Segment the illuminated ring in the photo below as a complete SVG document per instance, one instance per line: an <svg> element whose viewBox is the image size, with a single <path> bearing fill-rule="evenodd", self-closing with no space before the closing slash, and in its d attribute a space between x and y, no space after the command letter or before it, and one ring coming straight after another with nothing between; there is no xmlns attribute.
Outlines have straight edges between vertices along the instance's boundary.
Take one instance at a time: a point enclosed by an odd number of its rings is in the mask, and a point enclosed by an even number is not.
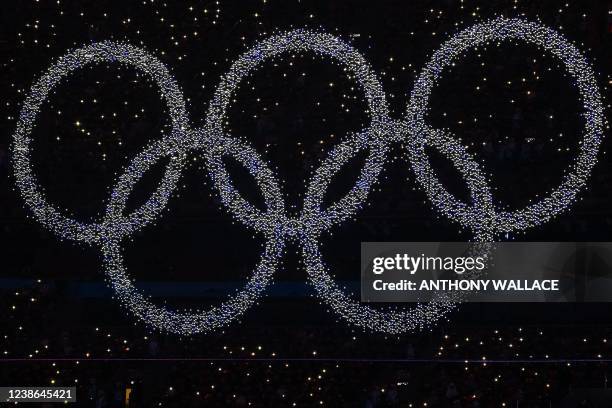
<svg viewBox="0 0 612 408"><path fill-rule="evenodd" d="M156 305L139 291L128 276L123 260L120 244L114 239L103 242L101 246L104 258L104 269L115 295L123 305L142 321L160 330L178 334L185 334L206 333L222 327L237 319L260 298L262 293L272 281L272 278L284 249L284 234L268 234L264 251L258 264L245 286L221 304L205 311L175 311L168 307Z"/></svg>
<svg viewBox="0 0 612 408"><path fill-rule="evenodd" d="M409 308L376 308L353 299L334 282L323 261L319 246L320 231L314 228L304 230L301 237L303 257L309 281L314 287L319 298L339 316L354 325L374 331L393 334L399 334L415 330L419 330L436 322L456 307L457 302L461 301L465 294L457 292L444 292L429 303L421 303ZM486 214L487 209L492 209L492 197L486 180L476 161L469 154L466 149L446 133L435 130L429 130L428 144L438 150L448 158L465 178L474 202L473 206ZM357 143L347 143L338 148L343 154L331 153L323 164L330 169L336 171L347 161L365 147ZM490 230L480 228L474 230L474 240L478 243L488 243L494 239ZM393 134L405 134L405 125L398 123ZM331 177L320 179L320 188L326 189L329 185ZM311 197L320 207L322 194ZM487 254L488 248L481 248Z"/></svg>
<svg viewBox="0 0 612 408"><path fill-rule="evenodd" d="M104 259L104 270L111 286L120 302L138 318L158 329L178 334L208 332L225 325L238 318L251 306L256 302L272 280L272 276L277 267L284 248L285 235L281 233L281 226L271 230L262 229L267 240L263 254L252 275L244 287L220 305L205 311L176 311L164 306L156 305L139 291L128 276L123 260L120 241L120 237L111 237L102 241L101 246ZM188 150L200 151L207 150L216 157L218 165L222 166L222 157L231 156L244 163L262 191L267 208L276 210L283 207L276 201L280 199L278 187L271 176L271 172L254 150L241 144L238 140L227 138L217 138L209 139L200 131L193 131L183 143L181 154ZM135 159L126 172L120 178L118 184L114 187L107 213L107 219L111 220L117 217L124 211L128 193L142 177L148 168L146 164L141 164ZM222 198L228 202L229 207L236 206L242 207L246 201L240 197L228 179L216 179L215 184L219 186ZM153 163L174 153L172 149L159 148L146 157L146 162ZM279 212L273 210L269 212L270 221L265 225L279 225L281 220Z"/></svg>
<svg viewBox="0 0 612 408"><path fill-rule="evenodd" d="M353 75L365 94L371 119L371 126L364 133L369 137L361 139L371 147L360 178L361 182L327 212L313 207L306 200L304 214L298 219L287 219L285 224L287 233L294 234L306 224L318 223L321 228L327 228L355 214L370 187L370 182L364 184L363 180L371 180L371 174L366 174L366 169L377 167L379 172L387 151L385 136L389 125L388 106L382 85L363 56L351 46L338 38L328 34L302 30L295 30L265 39L247 52L241 55L222 79L214 95L207 114L206 128L209 133L223 132L223 127L228 107L237 88L241 81L265 61L289 52L301 52L308 51L329 57L338 62ZM244 223L249 223L249 219L258 219L257 215L252 213L243 219ZM351 204L340 213L337 209L345 205ZM224 168L221 166L216 170L225 172Z"/></svg>
<svg viewBox="0 0 612 408"><path fill-rule="evenodd" d="M157 215L165 206L164 196L176 183L176 177L183 165L182 155L173 156L156 191L144 205L125 218L118 220L123 230L119 232L116 224L96 223L84 223L65 216L48 203L33 171L30 160L31 142L31 134L38 111L52 89L65 77L74 71L90 64L106 62L119 62L135 68L149 76L159 87L168 108L172 124L172 130L165 138L177 141L183 138L187 127L187 116L181 91L165 66L157 59L142 49L130 45L111 42L103 42L81 48L64 55L33 85L24 103L13 139L12 151L16 183L26 203L38 221L61 237L83 242L92 243L107 235L125 235L130 234L150 222L151 218L142 215ZM156 149L153 144L140 155L146 155L148 149Z"/></svg>
<svg viewBox="0 0 612 408"><path fill-rule="evenodd" d="M495 213L493 226L498 233L526 229L543 223L566 209L574 200L589 176L594 165L603 133L603 108L597 82L590 66L581 53L562 36L553 30L538 24L517 19L498 18L487 22L475 25L460 32L444 43L434 54L419 76L412 91L408 108L407 118L413 135L422 136L409 139L414 142L408 145L410 160L418 181L426 190L429 198L442 213L466 227L478 227L481 217L476 211L454 211L460 200L453 198L447 201L439 200L428 191L424 174L433 174L424 149L426 144L425 119L430 95L434 85L445 67L449 66L465 51L491 41L513 39L522 40L536 45L557 57L566 67L577 83L585 110L584 117L586 122L584 138L579 147L579 153L574 164L564 176L563 182L550 195L535 203L514 212L500 211ZM442 191L446 197L452 197L449 193Z"/></svg>

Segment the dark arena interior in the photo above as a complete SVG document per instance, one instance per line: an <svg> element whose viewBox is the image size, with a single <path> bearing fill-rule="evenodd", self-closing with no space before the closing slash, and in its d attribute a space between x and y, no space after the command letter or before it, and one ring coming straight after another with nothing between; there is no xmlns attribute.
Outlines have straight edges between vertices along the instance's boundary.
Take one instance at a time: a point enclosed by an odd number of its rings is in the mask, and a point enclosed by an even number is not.
<svg viewBox="0 0 612 408"><path fill-rule="evenodd" d="M612 6L607 1L463 0L372 1L252 0L120 1L6 0L2 18L0 178L2 253L0 280L0 387L75 387L76 401L66 406L104 408L197 407L384 407L529 408L612 407L612 293L607 301L529 302L456 302L433 318L414 304L360 302L360 245L365 242L473 242L490 238L498 242L612 242L612 163L610 159L609 92L612 82ZM449 203L418 165L424 158L447 193L465 205L467 216L445 206ZM55 407L64 403L41 400L37 402L15 401L19 406ZM430 66L435 79L422 103L420 99ZM594 279L607 279L612 266L602 262ZM568 179L577 194L555 189ZM329 275L317 275L319 260ZM499 213L519 215L502 222ZM333 155L350 150L346 161ZM549 196L555 202L536 206Z"/></svg>

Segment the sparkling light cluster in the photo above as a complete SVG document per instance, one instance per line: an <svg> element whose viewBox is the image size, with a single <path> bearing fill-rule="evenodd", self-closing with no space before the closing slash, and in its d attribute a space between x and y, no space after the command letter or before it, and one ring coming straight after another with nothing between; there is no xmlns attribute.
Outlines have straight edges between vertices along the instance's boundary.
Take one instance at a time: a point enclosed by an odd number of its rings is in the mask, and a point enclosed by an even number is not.
<svg viewBox="0 0 612 408"><path fill-rule="evenodd" d="M355 301L335 283L327 269L319 249L319 235L354 215L364 204L386 161L391 144L402 141L407 147L407 154L418 181L435 207L448 217L474 233L474 241L486 244L474 250L487 252L487 245L501 232L521 230L543 223L569 206L585 183L594 164L603 132L603 108L593 72L580 52L557 33L540 25L517 19L498 18L469 28L455 35L438 49L419 77L412 92L405 120L395 120L390 117L382 85L363 56L347 43L329 34L303 30L297 30L269 37L241 56L224 76L213 97L204 126L198 129L190 129L181 91L163 63L141 48L114 42L101 42L73 51L60 58L32 87L25 101L14 137L12 149L16 183L25 201L37 220L63 238L91 244L100 248L104 256L104 269L117 297L138 318L159 329L181 334L190 334L215 330L236 319L255 303L269 284L281 258L286 238L297 238L301 244L304 263L310 280L323 302L350 323L376 331L401 333L425 327L439 320L461 300L458 293L446 293L429 303L409 308L374 308ZM488 41L519 40L537 45L557 57L576 81L584 107L585 132L578 157L561 185L547 197L524 209L513 212L496 211L487 179L476 161L459 142L446 131L431 128L425 121L430 92L443 69L455 61L462 52ZM53 88L67 75L88 64L118 62L143 72L157 83L171 117L172 130L161 139L149 145L131 161L113 188L104 217L100 222L88 224L66 217L47 202L32 170L30 161L31 133L39 110ZM302 212L298 218L288 217L278 180L256 151L244 140L227 136L224 127L227 109L241 81L265 61L288 52L313 52L336 60L365 92L371 122L367 128L350 136L333 148L316 172L308 185ZM177 311L154 304L136 289L123 264L121 241L159 218L180 179L187 153L193 151L200 153L223 203L235 218L267 238L265 249L252 276L241 290L223 303L206 311ZM451 195L438 180L425 155L425 146L434 147L449 159L464 177L471 194L472 204L462 203ZM322 200L332 178L350 158L367 149L368 155L357 182L343 198L324 210ZM243 164L256 181L263 194L267 210L262 211L246 201L234 187L221 159L230 155ZM124 214L129 193L150 167L166 156L170 158L163 178L156 190L144 205L130 214Z"/></svg>

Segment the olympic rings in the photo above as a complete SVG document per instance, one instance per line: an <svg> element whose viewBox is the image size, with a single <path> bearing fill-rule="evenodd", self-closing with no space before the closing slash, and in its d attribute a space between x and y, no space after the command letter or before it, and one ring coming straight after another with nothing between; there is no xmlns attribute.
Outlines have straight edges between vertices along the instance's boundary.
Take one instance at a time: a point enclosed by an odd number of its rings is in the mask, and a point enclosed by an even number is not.
<svg viewBox="0 0 612 408"><path fill-rule="evenodd" d="M454 35L436 51L419 76L412 91L405 120L391 119L382 85L363 56L349 44L329 34L298 29L269 37L239 57L221 81L210 104L204 126L198 129L190 128L181 91L164 64L144 50L130 45L108 41L87 46L68 53L51 66L33 86L25 100L13 138L12 155L16 184L26 204L40 223L61 237L99 247L103 255L105 273L120 302L138 318L158 329L180 334L214 331L237 319L256 302L270 283L282 256L287 238L294 237L300 241L305 268L318 296L339 315L352 324L376 331L397 334L425 327L439 320L463 299L455 293L446 293L427 304L420 304L408 309L370 307L353 300L334 282L323 261L319 248L320 235L355 215L363 205L383 169L392 143L403 142L417 181L433 204L446 216L473 232L475 243L489 243L501 232L522 230L541 224L569 207L585 184L593 167L603 134L604 115L600 92L591 68L582 54L561 35L546 27L519 19L496 18L473 26ZM576 81L584 107L585 130L578 157L559 187L544 199L523 209L512 212L497 210L484 172L463 146L446 131L431 128L426 122L428 101L435 82L445 67L455 61L462 52L488 42L508 39L520 40L536 45L557 57ZM37 114L52 89L67 75L87 65L104 62L117 62L133 67L149 76L158 86L169 111L172 129L160 139L150 144L130 162L114 186L102 221L87 224L65 216L47 202L30 164L31 136ZM277 178L256 151L243 140L226 135L223 126L228 106L241 80L265 61L289 52L314 52L336 60L354 77L365 93L372 121L364 130L350 135L334 148L315 171L308 185L302 212L298 217L289 217ZM136 289L123 264L121 241L158 219L176 188L185 164L185 156L191 152L200 152L222 202L237 220L266 237L265 249L251 277L243 288L223 303L206 311L179 312L153 303ZM437 178L425 154L425 146L434 148L447 157L464 178L471 195L471 204L463 203L447 191ZM324 209L322 199L334 174L360 151L367 151L368 155L357 182L345 196ZM232 156L246 167L263 193L265 210L260 210L243 198L233 185L222 158ZM139 179L162 158L169 159L163 178L155 191L142 207L124 216L128 196Z"/></svg>

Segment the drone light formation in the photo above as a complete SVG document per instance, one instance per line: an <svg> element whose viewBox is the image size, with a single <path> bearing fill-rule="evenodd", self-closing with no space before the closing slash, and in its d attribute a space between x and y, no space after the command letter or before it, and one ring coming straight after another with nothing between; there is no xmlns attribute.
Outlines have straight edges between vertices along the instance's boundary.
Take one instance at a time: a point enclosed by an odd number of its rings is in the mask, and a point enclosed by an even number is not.
<svg viewBox="0 0 612 408"><path fill-rule="evenodd" d="M584 56L559 33L541 25L520 19L497 18L470 27L454 35L437 50L421 72L411 93L406 115L400 119L391 119L383 86L364 57L349 44L330 34L305 30L296 30L271 36L241 55L222 78L210 104L204 126L196 129L190 127L182 91L164 64L145 50L128 44L108 41L85 46L65 54L35 82L25 100L13 138L12 161L16 185L36 220L61 238L88 244L101 249L106 276L118 299L137 318L160 330L185 335L217 330L237 319L259 300L270 283L282 257L287 239L298 239L308 278L322 302L349 323L374 331L398 334L426 328L440 320L460 302L462 295L444 292L431 302L409 307L374 307L357 302L334 281L321 255L319 240L321 234L352 217L365 205L369 193L385 166L392 144L401 142L419 184L437 210L473 233L473 241L485 245L503 233L524 230L544 223L568 208L585 185L597 158L604 127L603 105L594 74ZM443 70L469 49L494 41L522 40L550 53L562 62L577 86L583 107L584 132L578 155L559 186L543 199L516 211L500 211L494 203L487 177L473 156L446 130L433 128L426 123L430 94ZM93 223L84 223L66 216L47 201L34 173L30 159L32 131L39 111L53 89L64 78L87 65L116 62L137 69L156 82L171 119L171 130L160 139L151 143L132 159L112 188L103 218ZM364 91L371 120L365 129L347 136L329 152L308 183L302 213L296 217L287 216L285 199L276 176L257 152L243 139L228 135L223 126L228 108L241 81L267 60L285 55L290 52L312 52L326 56L346 70ZM220 304L207 310L180 311L156 304L136 288L123 262L122 242L144 227L159 220L180 179L190 152L202 154L208 172L224 205L234 218L267 238L260 260L244 287ZM431 167L425 152L425 146L433 147L449 159L464 178L470 191L471 203L461 202L445 189ZM368 155L357 182L345 196L327 208L323 208L323 197L338 170L360 151L367 151ZM254 178L265 200L265 211L260 210L243 198L234 186L222 160L227 155L241 162ZM130 214L124 214L128 197L135 185L152 166L163 158L169 158L163 178L147 201Z"/></svg>

